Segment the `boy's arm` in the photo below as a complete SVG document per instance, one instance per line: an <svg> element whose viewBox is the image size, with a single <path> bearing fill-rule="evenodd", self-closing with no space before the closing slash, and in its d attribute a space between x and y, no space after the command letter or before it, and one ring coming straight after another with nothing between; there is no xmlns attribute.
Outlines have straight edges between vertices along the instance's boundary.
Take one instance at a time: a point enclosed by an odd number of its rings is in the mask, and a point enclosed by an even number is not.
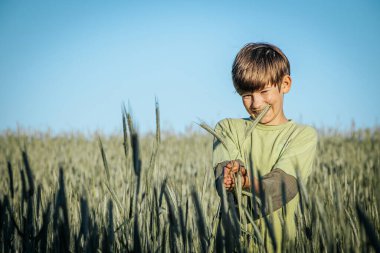
<svg viewBox="0 0 380 253"><path fill-rule="evenodd" d="M266 199L271 199L271 208L273 212L279 209L284 206L284 202L285 200L285 205L296 196L298 192L297 182L296 178L286 173L282 169L276 168L269 173L263 176L262 181L263 190L265 194ZM260 192L258 179L255 176L254 180L254 184L256 195L257 193L259 197ZM269 214L270 210L269 211L268 203L264 208L264 215ZM285 189L285 196L284 194L285 199L283 200L283 190L281 189ZM281 185L284 184L284 187Z"/></svg>

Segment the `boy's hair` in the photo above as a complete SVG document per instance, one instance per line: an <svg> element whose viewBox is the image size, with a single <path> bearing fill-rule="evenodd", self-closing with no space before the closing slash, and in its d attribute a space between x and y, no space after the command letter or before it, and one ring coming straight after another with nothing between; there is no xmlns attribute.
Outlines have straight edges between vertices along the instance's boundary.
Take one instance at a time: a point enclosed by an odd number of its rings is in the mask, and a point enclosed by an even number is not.
<svg viewBox="0 0 380 253"><path fill-rule="evenodd" d="M278 86L285 75L290 75L290 65L288 60L284 53L276 46L266 43L249 43L240 50L235 59L232 68L232 77L234 86L237 92L241 95L246 92L252 92L264 89L265 86L269 84L273 86Z"/></svg>

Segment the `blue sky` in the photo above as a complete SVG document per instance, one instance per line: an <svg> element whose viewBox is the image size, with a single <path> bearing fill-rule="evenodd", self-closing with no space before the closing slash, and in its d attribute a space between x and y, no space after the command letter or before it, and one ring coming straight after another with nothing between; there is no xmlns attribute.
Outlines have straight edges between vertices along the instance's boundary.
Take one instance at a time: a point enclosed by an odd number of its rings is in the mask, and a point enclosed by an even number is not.
<svg viewBox="0 0 380 253"><path fill-rule="evenodd" d="M85 132L99 129L109 134L121 130L121 104L129 101L140 131L145 132L155 129L154 102L158 96L161 112L161 123L163 128L183 132L199 118L213 125L224 117L245 117L246 113L239 97L234 91L230 76L232 62L240 48L249 42L263 41L272 43L280 47L290 60L293 82L292 91L285 96L285 114L290 119L319 127L349 128L353 119L358 127L372 127L380 124L380 82L378 76L380 69L380 5L378 1L175 1L59 1L0 1L0 131L7 129L25 128L43 130L50 128L55 132L78 130Z"/></svg>

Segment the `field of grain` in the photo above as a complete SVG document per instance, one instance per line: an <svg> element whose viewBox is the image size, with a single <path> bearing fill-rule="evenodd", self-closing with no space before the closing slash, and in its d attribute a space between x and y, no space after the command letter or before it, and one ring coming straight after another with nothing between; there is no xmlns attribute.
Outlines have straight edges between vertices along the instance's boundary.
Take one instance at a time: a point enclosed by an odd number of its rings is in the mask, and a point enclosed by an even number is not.
<svg viewBox="0 0 380 253"><path fill-rule="evenodd" d="M77 133L53 135L48 132L7 131L0 134L0 252L7 252L98 252L243 252L253 250L245 247L247 240L256 240L255 251L264 252L269 238L256 239L255 234L249 235L242 233L236 224L229 227L217 218L219 198L215 190L213 172L211 166L213 136L201 130L184 134L174 134L164 131L160 134L149 134L138 136L126 114L123 114L124 130L120 135L104 135L95 133L90 136ZM284 252L379 252L380 214L380 129L354 130L345 133L331 130L319 131L318 151L313 173L307 185L302 188L300 207L297 214L298 230L296 241L284 241L281 246Z"/></svg>

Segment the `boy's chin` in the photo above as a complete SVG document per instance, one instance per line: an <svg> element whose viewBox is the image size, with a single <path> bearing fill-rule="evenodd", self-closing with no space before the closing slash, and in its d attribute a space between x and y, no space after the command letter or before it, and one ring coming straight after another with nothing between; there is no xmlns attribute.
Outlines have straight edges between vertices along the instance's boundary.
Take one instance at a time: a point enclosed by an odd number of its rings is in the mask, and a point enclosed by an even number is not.
<svg viewBox="0 0 380 253"><path fill-rule="evenodd" d="M264 120L262 119L259 123L264 125L269 123L269 121L268 120Z"/></svg>
<svg viewBox="0 0 380 253"><path fill-rule="evenodd" d="M269 117L263 117L260 121L259 123L262 124L266 125L267 124L268 124L273 120Z"/></svg>
<svg viewBox="0 0 380 253"><path fill-rule="evenodd" d="M270 111L268 111L264 117L258 122L261 124L265 124L263 125L270 123L273 119ZM251 118L255 120L259 115L251 114L250 113Z"/></svg>
<svg viewBox="0 0 380 253"><path fill-rule="evenodd" d="M265 116L265 117L262 118L259 122L259 123L264 124L268 123L270 120L269 118ZM251 114L250 117L254 120L259 116L257 115Z"/></svg>

